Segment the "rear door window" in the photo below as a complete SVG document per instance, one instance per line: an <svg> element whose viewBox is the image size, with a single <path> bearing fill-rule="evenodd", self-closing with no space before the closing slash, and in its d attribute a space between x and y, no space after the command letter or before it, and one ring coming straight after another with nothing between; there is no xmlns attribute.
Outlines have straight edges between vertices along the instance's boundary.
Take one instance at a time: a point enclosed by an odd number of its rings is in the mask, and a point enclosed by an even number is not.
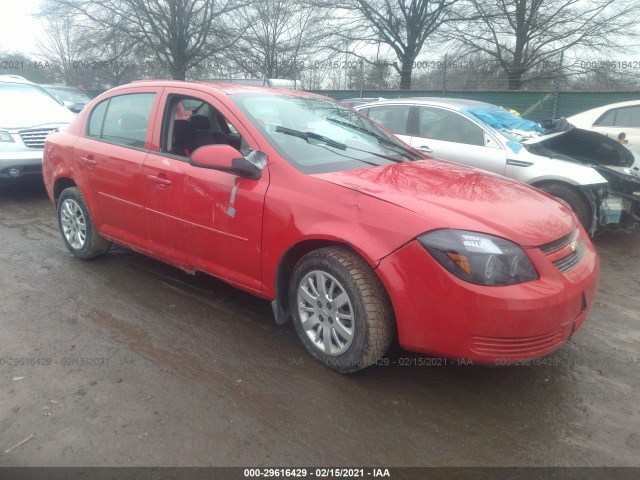
<svg viewBox="0 0 640 480"><path fill-rule="evenodd" d="M139 94L128 94L112 97L97 105L91 113L87 135L92 138L103 140L111 143L138 148L144 148L148 128L149 120L156 96L154 93L141 93Z"/></svg>
<svg viewBox="0 0 640 480"><path fill-rule="evenodd" d="M595 123L595 125L603 127L615 126L615 120L617 109L613 109L608 111L598 119Z"/></svg>

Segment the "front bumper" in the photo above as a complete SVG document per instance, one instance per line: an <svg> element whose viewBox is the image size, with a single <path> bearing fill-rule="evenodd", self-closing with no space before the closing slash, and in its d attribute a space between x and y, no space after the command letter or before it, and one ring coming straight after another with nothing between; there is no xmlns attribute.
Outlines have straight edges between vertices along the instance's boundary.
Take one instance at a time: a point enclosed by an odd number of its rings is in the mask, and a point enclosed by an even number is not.
<svg viewBox="0 0 640 480"><path fill-rule="evenodd" d="M24 176L42 176L42 163L45 139L48 134L57 130L67 125L63 123L49 123L28 128L16 129L4 129L3 132L7 133L12 137L12 141L0 143L0 180L15 179Z"/></svg>
<svg viewBox="0 0 640 480"><path fill-rule="evenodd" d="M18 152L14 151L10 152L0 152L0 179L8 179L18 178L27 175L42 175L42 162L43 150L30 150L28 151Z"/></svg>
<svg viewBox="0 0 640 480"><path fill-rule="evenodd" d="M540 275L540 280L504 287L488 287L471 284L456 278L435 261L416 240L381 261L377 271L388 291L393 304L400 344L404 349L451 358L470 360L476 363L494 364L502 360L532 359L551 353L567 341L582 325L593 302L597 285L599 262L596 251L581 229L580 234L585 242L585 249L580 262L564 273L554 266L548 255L538 248L524 249Z"/></svg>

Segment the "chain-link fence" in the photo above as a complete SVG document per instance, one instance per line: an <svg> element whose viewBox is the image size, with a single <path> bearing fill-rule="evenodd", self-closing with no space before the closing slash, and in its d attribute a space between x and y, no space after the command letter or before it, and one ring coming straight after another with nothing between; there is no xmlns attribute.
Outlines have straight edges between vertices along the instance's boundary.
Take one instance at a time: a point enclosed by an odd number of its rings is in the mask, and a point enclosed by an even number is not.
<svg viewBox="0 0 640 480"><path fill-rule="evenodd" d="M357 97L370 98L381 97L387 99L417 97L442 97L470 99L489 103L516 110L521 116L532 120L539 121L549 118L567 117L580 112L606 104L630 100L640 100L640 92L558 92L486 91L462 91L450 92L417 90L405 91L393 90L379 91L368 90L358 91L330 90L315 90L314 92L332 97L338 100Z"/></svg>
<svg viewBox="0 0 640 480"><path fill-rule="evenodd" d="M431 97L455 97L483 101L516 110L524 117L539 121L548 118L566 117L588 109L611 103L630 100L640 100L640 61L630 60L626 61L591 59L564 59L561 54L557 60L542 62L518 76L516 83L497 62L475 58L453 59L447 56L434 60L420 60L413 64L411 91L398 90L393 64L364 65L361 61L352 65L343 61L345 68L338 72L330 72L329 80L338 83L339 88L329 89L316 88L312 91L340 99L355 97L384 98ZM519 85L518 89L509 88L515 83ZM343 67L339 62L338 68Z"/></svg>

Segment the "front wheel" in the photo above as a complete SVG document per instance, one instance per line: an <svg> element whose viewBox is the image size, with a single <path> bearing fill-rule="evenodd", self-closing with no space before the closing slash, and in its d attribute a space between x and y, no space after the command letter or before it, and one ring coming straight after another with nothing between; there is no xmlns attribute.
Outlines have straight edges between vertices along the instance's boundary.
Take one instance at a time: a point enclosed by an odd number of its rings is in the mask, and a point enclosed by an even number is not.
<svg viewBox="0 0 640 480"><path fill-rule="evenodd" d="M591 208L587 199L584 194L570 186L550 183L541 185L538 188L562 201L572 209L587 232L589 232L592 226L593 221Z"/></svg>
<svg viewBox="0 0 640 480"><path fill-rule="evenodd" d="M70 251L75 255L81 258L86 259L92 258L108 252L111 247L111 242L99 236L91 217L85 201L80 191L77 187L71 187L62 191L58 199L57 205L58 223L65 244Z"/></svg>
<svg viewBox="0 0 640 480"><path fill-rule="evenodd" d="M351 250L343 247L328 247L311 252L300 259L294 270L290 287L290 304L296 332L307 349L315 358L338 372L347 373L360 370L372 364L387 352L394 335L394 320L389 298L381 282L366 262Z"/></svg>

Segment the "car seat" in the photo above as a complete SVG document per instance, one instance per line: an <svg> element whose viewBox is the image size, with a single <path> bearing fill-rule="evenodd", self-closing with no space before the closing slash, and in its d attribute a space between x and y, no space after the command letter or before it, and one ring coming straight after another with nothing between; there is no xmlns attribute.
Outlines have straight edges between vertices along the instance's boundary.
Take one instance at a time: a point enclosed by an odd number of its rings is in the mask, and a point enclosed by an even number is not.
<svg viewBox="0 0 640 480"><path fill-rule="evenodd" d="M186 120L175 120L173 130L173 139L171 153L178 155L183 156L188 158L195 148L194 149L194 144L196 137L196 130L191 122Z"/></svg>

